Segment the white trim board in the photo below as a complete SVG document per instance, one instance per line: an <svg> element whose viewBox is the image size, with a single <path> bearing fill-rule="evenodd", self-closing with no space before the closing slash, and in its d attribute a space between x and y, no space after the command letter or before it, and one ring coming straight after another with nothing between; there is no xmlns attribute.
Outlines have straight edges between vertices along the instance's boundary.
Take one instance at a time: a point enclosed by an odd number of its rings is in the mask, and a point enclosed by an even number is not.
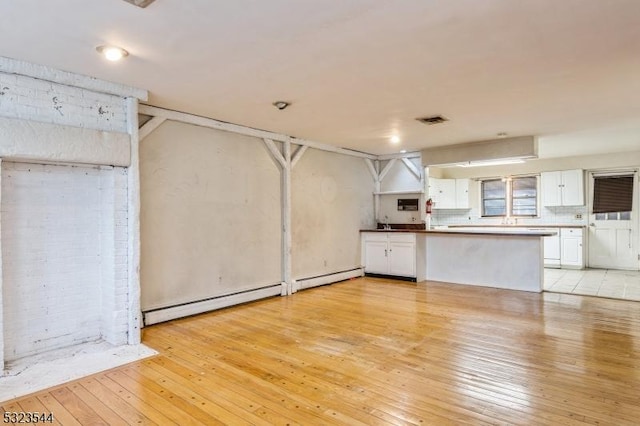
<svg viewBox="0 0 640 426"><path fill-rule="evenodd" d="M364 272L363 268L356 268L356 269L340 272L324 275L317 277L307 278L295 280L294 285L296 291L324 285L346 280L352 278L364 276Z"/></svg>
<svg viewBox="0 0 640 426"><path fill-rule="evenodd" d="M272 286L230 295L217 297L211 299L164 308L157 309L143 313L144 321L145 326L211 311L273 296L280 296L282 291L282 284L276 284Z"/></svg>

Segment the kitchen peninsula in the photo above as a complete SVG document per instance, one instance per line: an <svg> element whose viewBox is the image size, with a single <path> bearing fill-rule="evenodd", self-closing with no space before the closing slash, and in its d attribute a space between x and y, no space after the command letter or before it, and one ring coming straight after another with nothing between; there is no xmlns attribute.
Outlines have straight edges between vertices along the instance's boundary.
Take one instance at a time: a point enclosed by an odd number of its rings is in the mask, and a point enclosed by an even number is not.
<svg viewBox="0 0 640 426"><path fill-rule="evenodd" d="M424 280L537 292L542 292L544 259L543 255L543 237L554 235L556 232L517 228L499 228L495 229L477 228L449 228L426 230L361 230L362 246L362 262L366 273L402 276L412 278L419 282Z"/></svg>

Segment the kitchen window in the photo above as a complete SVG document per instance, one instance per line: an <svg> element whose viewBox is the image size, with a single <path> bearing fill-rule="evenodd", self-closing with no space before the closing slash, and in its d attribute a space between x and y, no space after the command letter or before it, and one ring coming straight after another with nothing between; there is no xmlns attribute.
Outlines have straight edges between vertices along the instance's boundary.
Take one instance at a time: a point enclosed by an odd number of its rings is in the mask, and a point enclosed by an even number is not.
<svg viewBox="0 0 640 426"><path fill-rule="evenodd" d="M481 189L482 197L482 216L490 217L501 216L505 216L507 212L507 195L506 180L498 179L493 180L483 180L481 183L482 191Z"/></svg>
<svg viewBox="0 0 640 426"><path fill-rule="evenodd" d="M481 181L482 213L482 217L529 216L537 216L538 195L538 184L536 176L526 176L520 177L485 180Z"/></svg>

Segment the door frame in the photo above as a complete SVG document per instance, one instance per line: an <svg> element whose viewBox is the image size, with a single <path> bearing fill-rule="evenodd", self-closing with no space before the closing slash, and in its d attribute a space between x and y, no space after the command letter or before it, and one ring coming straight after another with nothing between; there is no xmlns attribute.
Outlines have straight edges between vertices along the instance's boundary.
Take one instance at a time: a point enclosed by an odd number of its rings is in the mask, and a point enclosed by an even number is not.
<svg viewBox="0 0 640 426"><path fill-rule="evenodd" d="M627 173L633 173L635 177L634 186L634 197L632 217L630 222L633 229L633 238L632 243L636 249L638 257L636 270L640 270L640 248L639 244L640 240L640 168L636 167L622 167L618 168L594 169L585 170L585 177L587 181L585 186L586 190L586 195L585 199L586 203L586 236L585 241L587 245L585 255L585 266L590 267L590 225L589 223L593 199L593 175L615 175Z"/></svg>

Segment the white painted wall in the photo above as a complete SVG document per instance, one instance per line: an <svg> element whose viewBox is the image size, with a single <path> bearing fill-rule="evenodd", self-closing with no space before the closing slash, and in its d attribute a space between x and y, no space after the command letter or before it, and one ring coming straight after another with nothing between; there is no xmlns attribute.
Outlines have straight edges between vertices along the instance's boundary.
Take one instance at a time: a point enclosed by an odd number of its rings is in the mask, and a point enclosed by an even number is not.
<svg viewBox="0 0 640 426"><path fill-rule="evenodd" d="M260 139L173 121L167 121L140 142L141 199L141 302L143 311L190 302L256 288L281 282L281 225L280 172L271 159Z"/></svg>
<svg viewBox="0 0 640 426"><path fill-rule="evenodd" d="M113 343L123 343L126 339L126 302L126 274L127 267L126 254L126 185L117 182L114 174L123 174L123 168L116 173L113 168L78 167L2 162L2 236L4 327L5 357L8 361L49 350L102 338ZM102 285L104 280L107 284L105 294Z"/></svg>
<svg viewBox="0 0 640 426"><path fill-rule="evenodd" d="M292 173L293 278L297 280L352 269L361 266L359 229L374 227L373 206L374 182L364 160L365 159L313 149L309 149L297 164Z"/></svg>
<svg viewBox="0 0 640 426"><path fill-rule="evenodd" d="M385 216L388 217L388 223L413 223L417 224L422 223L421 215L424 210L423 202L419 201L419 211L397 211L397 205L398 199L405 198L417 198L422 201L420 193L416 193L397 195L380 195L380 212L379 217L381 222L385 223ZM419 191L423 190L421 181L413 174L412 174L404 163L398 159L393 165L385 177L381 184L381 191ZM409 160L415 165L417 169L423 171L421 164L420 158L413 158ZM380 166L382 170L389 161L382 161Z"/></svg>

